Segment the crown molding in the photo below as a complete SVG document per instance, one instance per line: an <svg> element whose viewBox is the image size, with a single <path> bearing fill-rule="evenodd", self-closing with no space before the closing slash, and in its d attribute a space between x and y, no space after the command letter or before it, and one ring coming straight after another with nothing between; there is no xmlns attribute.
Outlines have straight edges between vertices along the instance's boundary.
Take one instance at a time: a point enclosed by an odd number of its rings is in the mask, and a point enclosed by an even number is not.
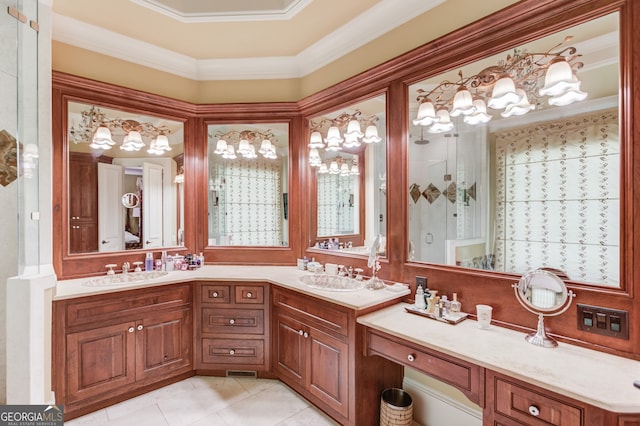
<svg viewBox="0 0 640 426"><path fill-rule="evenodd" d="M185 23L237 22L288 20L292 18L299 12L312 2L312 0L296 0L286 7L276 10L259 10L243 11L225 12L193 13L184 13L170 7L158 1L150 0L129 0L138 5L162 14L178 21Z"/></svg>
<svg viewBox="0 0 640 426"><path fill-rule="evenodd" d="M338 29L294 56L215 59L197 59L135 39L55 13L53 13L52 38L56 41L176 75L194 80L236 80L301 78L319 69L440 4L446 0L382 0L373 7Z"/></svg>

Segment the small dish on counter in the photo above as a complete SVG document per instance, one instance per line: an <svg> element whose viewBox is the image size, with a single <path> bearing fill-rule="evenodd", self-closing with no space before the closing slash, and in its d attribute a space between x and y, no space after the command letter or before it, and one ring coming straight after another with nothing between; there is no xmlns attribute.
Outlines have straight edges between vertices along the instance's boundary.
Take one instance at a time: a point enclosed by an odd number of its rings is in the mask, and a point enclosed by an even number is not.
<svg viewBox="0 0 640 426"><path fill-rule="evenodd" d="M413 305L405 306L405 310L410 313L415 314L439 321L454 325L459 323L467 318L469 314L464 312L448 313L441 317L435 315L435 314L427 312L425 309L421 309Z"/></svg>

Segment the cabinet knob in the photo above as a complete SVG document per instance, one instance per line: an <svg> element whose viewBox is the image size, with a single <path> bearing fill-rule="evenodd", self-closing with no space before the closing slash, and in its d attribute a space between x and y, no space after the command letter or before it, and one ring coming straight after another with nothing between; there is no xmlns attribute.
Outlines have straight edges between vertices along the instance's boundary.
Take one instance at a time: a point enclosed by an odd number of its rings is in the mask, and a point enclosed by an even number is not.
<svg viewBox="0 0 640 426"><path fill-rule="evenodd" d="M247 298L252 298L252 293L250 292L247 293Z"/></svg>
<svg viewBox="0 0 640 426"><path fill-rule="evenodd" d="M229 355L233 355L235 354L235 350L231 349L230 351L229 349Z"/></svg>
<svg viewBox="0 0 640 426"><path fill-rule="evenodd" d="M303 330L299 330L298 332L301 337L304 333L304 331Z"/></svg>
<svg viewBox="0 0 640 426"><path fill-rule="evenodd" d="M137 330L139 331L143 329L144 328L142 324L141 324L137 326Z"/></svg>
<svg viewBox="0 0 640 426"><path fill-rule="evenodd" d="M410 353L407 357L408 361L412 362L415 361L415 355L411 354Z"/></svg>
<svg viewBox="0 0 640 426"><path fill-rule="evenodd" d="M539 416L540 412L539 408L537 406L533 405L529 406L528 410L531 415L536 417Z"/></svg>
<svg viewBox="0 0 640 426"><path fill-rule="evenodd" d="M230 319L229 322L229 324L233 325L234 323L235 325L235 320L234 319Z"/></svg>
<svg viewBox="0 0 640 426"><path fill-rule="evenodd" d="M212 297L215 298L219 297L218 296L218 292L216 291L215 291L212 293Z"/></svg>
<svg viewBox="0 0 640 426"><path fill-rule="evenodd" d="M308 338L309 336L310 335L306 332L303 333L304 338Z"/></svg>
<svg viewBox="0 0 640 426"><path fill-rule="evenodd" d="M130 333L134 332L135 328L132 326L128 328L128 332Z"/></svg>

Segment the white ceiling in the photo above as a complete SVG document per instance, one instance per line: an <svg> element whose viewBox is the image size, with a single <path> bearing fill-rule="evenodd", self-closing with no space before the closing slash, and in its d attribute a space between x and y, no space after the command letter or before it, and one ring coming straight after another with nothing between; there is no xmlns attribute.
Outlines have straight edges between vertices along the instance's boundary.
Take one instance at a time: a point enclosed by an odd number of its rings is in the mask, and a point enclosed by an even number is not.
<svg viewBox="0 0 640 426"><path fill-rule="evenodd" d="M119 0L97 1L53 0L53 38L57 41L195 80L232 80L300 78L330 63L442 3L447 0L265 0Z"/></svg>

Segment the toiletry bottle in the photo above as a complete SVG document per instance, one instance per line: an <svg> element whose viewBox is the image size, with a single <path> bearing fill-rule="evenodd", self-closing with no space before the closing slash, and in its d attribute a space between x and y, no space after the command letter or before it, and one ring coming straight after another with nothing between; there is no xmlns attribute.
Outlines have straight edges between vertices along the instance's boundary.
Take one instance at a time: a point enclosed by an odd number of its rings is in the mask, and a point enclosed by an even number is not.
<svg viewBox="0 0 640 426"><path fill-rule="evenodd" d="M441 316L445 316L449 313L450 307L450 301L449 301L447 296L445 295L444 294L441 298L441 305L442 307L441 312Z"/></svg>
<svg viewBox="0 0 640 426"><path fill-rule="evenodd" d="M441 305L440 298L438 297L436 297L434 302L434 306L433 315L436 317L441 317Z"/></svg>
<svg viewBox="0 0 640 426"><path fill-rule="evenodd" d="M203 252L200 252L198 257L198 261L199 263L198 267L200 267L204 266L205 262L205 258L204 257Z"/></svg>
<svg viewBox="0 0 640 426"><path fill-rule="evenodd" d="M161 254L161 269L162 271L166 271L167 269L167 251L162 251Z"/></svg>
<svg viewBox="0 0 640 426"><path fill-rule="evenodd" d="M450 309L452 313L459 313L461 310L461 303L457 298L457 293L453 293L453 299L450 303Z"/></svg>
<svg viewBox="0 0 640 426"><path fill-rule="evenodd" d="M146 252L145 265L145 271L153 271L154 265L153 253L149 252L147 254Z"/></svg>
<svg viewBox="0 0 640 426"><path fill-rule="evenodd" d="M416 308L421 310L425 309L426 305L424 297L424 293L423 289L421 285L419 285L416 291L415 298L415 306Z"/></svg>
<svg viewBox="0 0 640 426"><path fill-rule="evenodd" d="M303 270L308 270L308 265L309 261L307 257L305 255L303 258Z"/></svg>

